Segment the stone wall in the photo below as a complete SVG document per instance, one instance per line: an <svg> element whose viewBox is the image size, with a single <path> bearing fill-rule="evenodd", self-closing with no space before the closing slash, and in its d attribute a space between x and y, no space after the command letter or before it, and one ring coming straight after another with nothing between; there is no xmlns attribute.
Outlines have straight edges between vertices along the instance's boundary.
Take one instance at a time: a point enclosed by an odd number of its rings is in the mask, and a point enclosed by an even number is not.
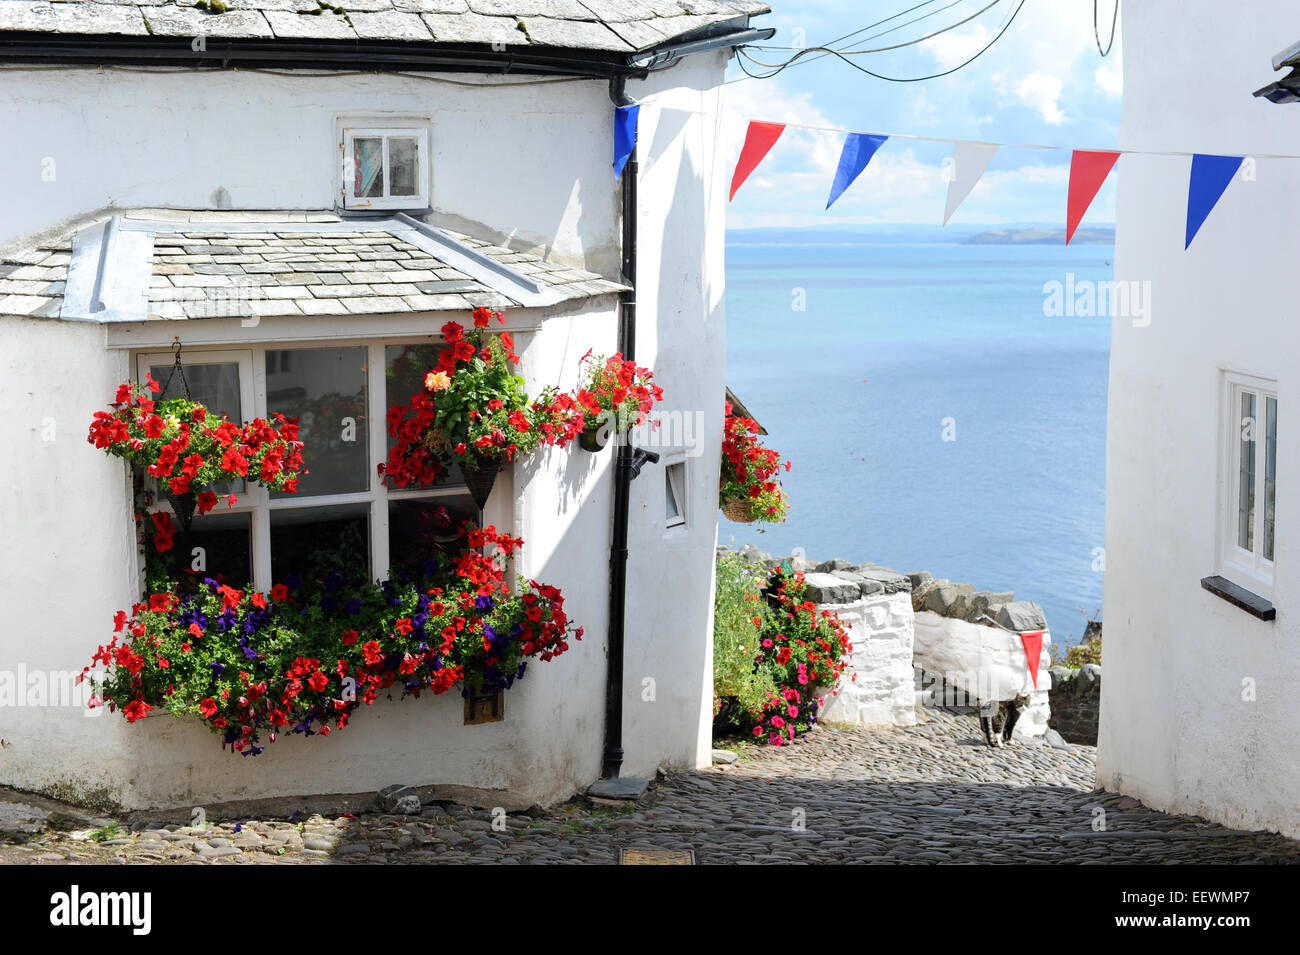
<svg viewBox="0 0 1300 955"><path fill-rule="evenodd" d="M1056 730L1067 742L1097 745L1101 691L1101 666L1094 664L1086 664L1078 669L1056 666L1050 668L1052 688L1050 728Z"/></svg>
<svg viewBox="0 0 1300 955"><path fill-rule="evenodd" d="M806 596L819 606L837 614L849 633L853 648L846 673L841 679L837 695L832 697L822 712L821 719L865 726L907 726L916 723L912 664L914 631L909 582L904 576L871 565L864 574L860 570L806 573Z"/></svg>
<svg viewBox="0 0 1300 955"><path fill-rule="evenodd" d="M853 649L837 695L828 702L822 718L864 726L903 726L915 724L917 705L971 706L1028 695L1031 702L1018 721L1015 734L1030 737L1046 735L1050 724L1049 692L1053 685L1048 648L1050 636L1042 609L1032 602L1016 601L1013 593L977 591L973 585L935 579L928 573L901 574L875 564L855 564L839 558L816 564L800 557L773 558L748 545L741 554L772 569L781 565L805 575L806 595L820 609L836 613L848 630ZM1042 630L1044 635L1036 686L1026 663L1020 632Z"/></svg>

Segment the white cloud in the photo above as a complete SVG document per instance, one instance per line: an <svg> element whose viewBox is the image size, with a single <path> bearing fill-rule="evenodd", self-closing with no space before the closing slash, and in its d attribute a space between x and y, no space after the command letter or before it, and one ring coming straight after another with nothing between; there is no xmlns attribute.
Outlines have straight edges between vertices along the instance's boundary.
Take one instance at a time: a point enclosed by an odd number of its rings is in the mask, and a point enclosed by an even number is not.
<svg viewBox="0 0 1300 955"><path fill-rule="evenodd" d="M1034 71L1022 79L1014 88L1015 95L1023 103L1036 110L1044 121L1052 125L1062 125L1066 118L1058 103L1063 87L1062 80L1057 76Z"/></svg>
<svg viewBox="0 0 1300 955"><path fill-rule="evenodd" d="M1099 92L1108 99L1121 99L1123 85L1122 70L1118 62L1103 65L1094 72L1095 83Z"/></svg>

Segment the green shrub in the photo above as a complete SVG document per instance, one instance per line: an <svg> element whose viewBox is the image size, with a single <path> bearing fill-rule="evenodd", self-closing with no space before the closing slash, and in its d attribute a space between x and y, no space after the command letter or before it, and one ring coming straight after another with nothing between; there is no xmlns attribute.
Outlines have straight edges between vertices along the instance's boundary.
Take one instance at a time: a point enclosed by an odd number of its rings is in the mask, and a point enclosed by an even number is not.
<svg viewBox="0 0 1300 955"><path fill-rule="evenodd" d="M755 662L763 628L769 623L771 611L760 592L766 581L766 572L733 552L716 561L716 579L713 664L714 672L714 716L727 704L728 721L741 728L742 713L760 713L770 695L777 691L771 672L757 667Z"/></svg>

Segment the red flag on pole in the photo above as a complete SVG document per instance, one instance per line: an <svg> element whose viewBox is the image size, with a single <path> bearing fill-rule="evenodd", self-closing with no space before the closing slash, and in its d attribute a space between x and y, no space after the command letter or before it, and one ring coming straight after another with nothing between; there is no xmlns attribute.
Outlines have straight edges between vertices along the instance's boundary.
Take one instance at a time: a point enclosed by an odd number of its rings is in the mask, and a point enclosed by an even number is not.
<svg viewBox="0 0 1300 955"><path fill-rule="evenodd" d="M1037 680L1045 630L1020 632L1020 636L1035 689L1037 689Z"/></svg>
<svg viewBox="0 0 1300 955"><path fill-rule="evenodd" d="M1072 154L1067 199L1067 245L1083 216L1121 153L1117 152L1074 150Z"/></svg>
<svg viewBox="0 0 1300 955"><path fill-rule="evenodd" d="M745 141L732 178L729 200L733 199L739 188L762 160L786 128L784 124L779 124L751 121L748 126Z"/></svg>

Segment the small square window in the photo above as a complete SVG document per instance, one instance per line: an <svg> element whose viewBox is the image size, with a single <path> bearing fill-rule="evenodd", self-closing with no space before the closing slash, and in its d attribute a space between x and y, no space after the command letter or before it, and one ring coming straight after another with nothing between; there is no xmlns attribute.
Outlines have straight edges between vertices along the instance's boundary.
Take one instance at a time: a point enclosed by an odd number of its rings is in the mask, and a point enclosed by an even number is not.
<svg viewBox="0 0 1300 955"><path fill-rule="evenodd" d="M685 475L686 463L684 461L667 465L664 470L665 480L666 527L672 527L685 524L687 511L686 504Z"/></svg>
<svg viewBox="0 0 1300 955"><path fill-rule="evenodd" d="M344 209L407 210L424 210L429 204L428 130L420 127L363 128L343 127L342 132L341 191Z"/></svg>

